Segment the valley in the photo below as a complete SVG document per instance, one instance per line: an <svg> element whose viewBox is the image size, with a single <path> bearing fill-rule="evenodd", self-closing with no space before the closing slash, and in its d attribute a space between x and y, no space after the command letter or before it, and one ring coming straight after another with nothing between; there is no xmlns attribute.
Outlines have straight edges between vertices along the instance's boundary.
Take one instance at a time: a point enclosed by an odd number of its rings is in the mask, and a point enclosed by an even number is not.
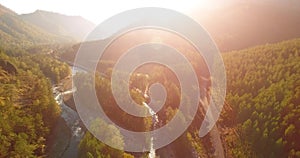
<svg viewBox="0 0 300 158"><path fill-rule="evenodd" d="M226 71L226 98L220 116L212 130L203 137L199 137L199 127L206 123L204 119L209 103L213 101L211 87L211 77L204 59L188 41L174 33L157 29L141 29L124 34L107 47L105 53L97 65L96 73L88 71L84 66L73 63L81 44L102 45L104 40L82 42L87 35L97 25L80 16L72 16L50 11L38 10L31 13L19 14L0 4L0 158L15 157L84 158L100 157L109 158L161 158L170 157L177 158L220 157L233 158L237 157L254 158L268 157L289 158L300 157L300 143L297 138L300 134L300 29L300 6L280 5L260 3L240 2L233 5L207 10L195 10L191 16L205 27L220 49ZM181 84L175 73L166 66L153 63L143 65L134 70L130 75L128 92L133 101L139 106L144 107L151 116L139 117L132 115L120 108L112 92L112 71L119 58L129 49L136 45L153 41L162 42L177 49L186 57L195 71L198 79L201 98L194 118L184 133L171 143L159 149L154 149L156 136L147 137L150 146L145 146L143 152L130 152L113 148L97 139L95 133L105 134L106 141L124 147L134 139L127 139L119 128L99 117L91 119L88 125L82 122L73 97L84 89L95 90L97 99L106 115L117 125L127 130L137 132L151 131L166 126L178 114L178 121L184 123L190 116L184 116L179 108L182 93ZM165 89L167 95L164 105L158 112L149 104L151 100L149 86L159 82ZM92 107L89 94L82 94L80 104L88 109ZM175 63L177 68L186 69L182 63ZM191 104L189 99L184 106L190 110ZM117 87L116 93L122 93L126 90ZM176 129L170 129L168 134ZM96 79L93 84L91 78ZM88 116L93 113L84 114Z"/></svg>

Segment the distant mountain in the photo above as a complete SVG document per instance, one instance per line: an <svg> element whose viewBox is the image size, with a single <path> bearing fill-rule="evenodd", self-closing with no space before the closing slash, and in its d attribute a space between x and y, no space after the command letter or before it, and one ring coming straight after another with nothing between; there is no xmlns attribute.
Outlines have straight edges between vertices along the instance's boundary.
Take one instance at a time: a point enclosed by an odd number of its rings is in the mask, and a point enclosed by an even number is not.
<svg viewBox="0 0 300 158"><path fill-rule="evenodd" d="M222 52L233 50L237 50L257 45L276 42L300 37L300 5L282 1L280 5L270 2L256 2L258 3L248 2L237 2L222 8L218 8L210 10L197 10L192 16L204 26L213 37Z"/></svg>
<svg viewBox="0 0 300 158"><path fill-rule="evenodd" d="M1 5L0 6L0 43L2 48L14 47L18 47L22 48L39 44L49 44L57 42L67 41L67 39L50 34L40 28L39 28L24 21L19 17L19 15L7 8Z"/></svg>
<svg viewBox="0 0 300 158"><path fill-rule="evenodd" d="M289 3L292 1L283 2L283 1L277 4L273 4L268 1L262 2L247 2L249 1L241 2L236 1L231 4L221 5L220 6L208 9L197 9L191 16L196 20L209 32L219 48L221 52L226 52L234 50L239 50L258 45L263 45L269 43L273 43L296 38L300 38L300 2L296 3ZM142 38L140 35L127 40L127 42ZM68 55L70 60L70 53L69 51Z"/></svg>
<svg viewBox="0 0 300 158"><path fill-rule="evenodd" d="M7 14L16 15L17 17L17 14L13 11L7 8L0 4L0 15Z"/></svg>
<svg viewBox="0 0 300 158"><path fill-rule="evenodd" d="M38 10L33 13L21 15L21 18L26 21L39 27L45 30L50 33L57 35L57 36L70 37L75 40L79 41L83 40L86 35L95 27L95 25L89 21L79 16L67 16L62 14L51 12L44 11L40 10Z"/></svg>

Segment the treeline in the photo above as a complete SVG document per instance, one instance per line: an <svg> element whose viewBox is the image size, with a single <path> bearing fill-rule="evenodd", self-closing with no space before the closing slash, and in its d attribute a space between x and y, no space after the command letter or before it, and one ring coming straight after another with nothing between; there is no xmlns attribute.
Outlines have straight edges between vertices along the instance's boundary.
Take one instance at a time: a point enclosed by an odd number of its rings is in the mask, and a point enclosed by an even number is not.
<svg viewBox="0 0 300 158"><path fill-rule="evenodd" d="M142 119L135 120L131 117L119 108L115 102L111 93L111 85L109 80L98 75L96 76L95 87L90 83L91 74L77 73L73 81L78 91L82 91L82 89L87 87L91 89L96 88L97 94L98 99L101 104L103 109L108 116L116 123L125 125L127 129L136 130L140 130L144 129L146 122ZM134 157L129 153L123 151L112 148L104 143L100 141L95 137L88 131L85 134L78 147L79 149L79 157L85 158L86 157L92 158L101 157L105 158L114 157L118 158L129 157L127 158ZM94 118L89 128L95 132L99 133L101 135L107 135L107 140L120 147L124 147L124 139L119 130L115 126L104 121L100 118ZM90 101L90 99L85 99L90 97L89 94L83 94L77 97L81 97L81 105L83 105L88 109L93 109L90 105L94 105ZM143 99L136 95L134 96ZM136 121L133 123L129 121Z"/></svg>
<svg viewBox="0 0 300 158"><path fill-rule="evenodd" d="M57 83L61 80L67 77L71 72L71 70L68 64L64 63L61 62L44 54L37 54L31 56L31 60L39 65L39 67L45 76L47 76L52 81L55 83Z"/></svg>
<svg viewBox="0 0 300 158"><path fill-rule="evenodd" d="M89 132L87 132L84 136L79 145L79 157L82 158L96 158L100 157L105 158L134 158L134 156L121 150L119 150L112 148L104 143L100 141ZM124 139L120 132L117 128L112 125L108 124L104 121L101 119L96 119L92 124L91 130L92 130L97 133L102 135L106 135L107 141L109 141L115 145L117 146L124 147Z"/></svg>
<svg viewBox="0 0 300 158"><path fill-rule="evenodd" d="M239 141L234 144L229 145L231 154L235 157L300 157L300 141L297 139L300 134L300 60L300 39L296 39L289 41L283 42L276 44L261 46L239 51L227 53L223 55L227 73L227 101L236 111L236 126L240 134ZM224 122L229 121L225 118Z"/></svg>
<svg viewBox="0 0 300 158"><path fill-rule="evenodd" d="M145 98L144 93L148 86L154 83L159 82L166 88L167 96L166 102L163 108L158 113L159 122L155 128L159 128L167 124L175 115L179 115L182 122L185 122L185 118L178 109L180 101L180 90L178 81L173 73L165 67L152 65L148 65L142 70L137 70L131 75L129 91L133 100L138 104L143 106L143 102L149 103L150 102L149 98ZM111 91L111 86L110 77L105 77L110 75L110 71L105 71L107 72L106 76L96 75L95 80L95 87L92 86L90 80L92 77L90 74L78 73L75 77L74 83L78 91L87 87L96 89L98 100L106 115L116 124L128 130L139 132L154 130L152 117L137 117L129 114L122 110L117 104ZM79 145L79 157L132 157L131 153L129 153L111 148L95 138L91 133L87 132ZM194 154L192 144L188 141L190 133L186 132L175 141L168 146L157 151L157 155L161 155L161 157L170 156L168 152L172 152L179 157L192 157ZM95 122L100 128L95 131L103 135L110 135L113 133L119 133L119 130L112 125L104 125L103 120L97 120L96 118ZM94 108L88 106L94 104L89 102L89 94L82 94L80 97L83 105L87 108ZM113 144L125 142L123 137L121 134L106 137L110 141L120 140ZM134 156L143 157L147 157L147 153L134 153ZM117 89L117 93L125 94L127 89ZM143 71L147 71L151 75L141 72ZM168 132L171 132L176 129L172 129ZM89 127L93 130L94 127ZM190 106L189 104L184 106Z"/></svg>
<svg viewBox="0 0 300 158"><path fill-rule="evenodd" d="M63 77L69 74L70 71L66 69L64 64L58 62L46 55L31 55L24 52L18 52L18 50L13 50L6 52L1 50L0 55L0 126L0 157L37 157L45 155L46 147L46 141L52 127L60 114L60 108L53 98L51 82L49 78L52 78L56 82ZM50 69L51 74L46 72ZM55 72L57 68L58 73Z"/></svg>
<svg viewBox="0 0 300 158"><path fill-rule="evenodd" d="M300 144L296 137L300 134L300 61L300 39L296 39L289 41L256 47L244 50L227 53L223 54L227 76L227 89L226 104L219 120L217 124L220 131L222 142L225 150L225 154L229 157L300 157ZM172 72L165 67L149 65L138 69L131 75L130 88L131 97L139 104L150 101L144 97L144 92L147 86L157 82L161 83L166 88L167 94L167 99L165 105L157 114L160 121L158 127L164 126L177 114L181 114L178 110L178 106L180 102L180 86L176 77ZM111 93L110 70L106 67L107 71L106 77L96 77L95 87L91 86L88 82L83 82L85 79L79 80L78 85L96 88L98 99L109 118L122 127L134 131L148 131L153 129L151 118L138 118L127 114L118 107ZM203 138L198 137L198 129L203 119L204 113L200 107L193 122L186 132L174 142L164 148L157 150L157 154L163 157L167 157L166 151L171 152L180 157L191 157L197 155L204 157L213 157L214 149L211 143L210 134ZM117 152L104 145L89 133L87 133L81 143L80 148L81 154L87 154L91 157L103 156L106 157L113 157L107 151L113 155ZM197 63L195 59L190 59L192 63ZM84 78L84 74L77 77ZM97 150L91 146L98 146ZM125 90L119 89L120 93ZM85 98L90 96L81 96Z"/></svg>

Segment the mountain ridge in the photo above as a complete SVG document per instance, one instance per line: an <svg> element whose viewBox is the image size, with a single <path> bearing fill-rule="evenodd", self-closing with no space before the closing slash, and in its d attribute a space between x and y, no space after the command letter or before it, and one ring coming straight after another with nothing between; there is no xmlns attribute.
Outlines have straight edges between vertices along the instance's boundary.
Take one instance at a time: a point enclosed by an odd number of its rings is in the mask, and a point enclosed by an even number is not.
<svg viewBox="0 0 300 158"><path fill-rule="evenodd" d="M41 45L49 45L67 43L74 43L81 40L94 28L94 24L80 16L68 16L63 14L51 12L40 10L36 10L35 12L27 14L18 14L12 10L0 4L0 44L3 49L18 48L27 49L34 46Z"/></svg>
<svg viewBox="0 0 300 158"><path fill-rule="evenodd" d="M45 44L51 44L59 42L64 42L69 41L71 40L51 34L40 28L29 23L28 23L20 18L19 15L11 10L0 4L0 39L1 47L4 48L18 47L22 48L26 48L34 45Z"/></svg>
<svg viewBox="0 0 300 158"><path fill-rule="evenodd" d="M296 5L292 8L287 5L272 4L268 3L240 2L225 7L212 10L196 10L191 16L203 26L210 34L215 41L222 52L225 52L234 50L238 50L262 44L273 43L300 37L300 5Z"/></svg>
<svg viewBox="0 0 300 158"><path fill-rule="evenodd" d="M96 25L80 16L72 16L66 15L59 13L41 10L36 10L35 12L27 14L21 14L20 17L25 21L41 28L49 32L58 36L68 37L73 39L77 41L79 41L83 40L86 35L91 31L92 31L95 26Z"/></svg>

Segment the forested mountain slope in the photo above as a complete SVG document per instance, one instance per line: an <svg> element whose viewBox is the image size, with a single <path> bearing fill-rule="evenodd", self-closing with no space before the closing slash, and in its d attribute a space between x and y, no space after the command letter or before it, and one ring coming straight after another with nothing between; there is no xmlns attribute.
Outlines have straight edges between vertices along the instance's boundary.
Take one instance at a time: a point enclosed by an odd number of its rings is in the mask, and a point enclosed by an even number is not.
<svg viewBox="0 0 300 158"><path fill-rule="evenodd" d="M210 10L200 9L196 10L192 16L202 25L205 27L215 41L222 52L244 49L246 48L269 43L273 43L300 37L300 11L299 7L300 3L296 1L282 1L282 6L279 1L271 2L271 3L264 1L259 2L253 1L236 1L230 6L230 0L225 2L228 6L218 8Z"/></svg>
<svg viewBox="0 0 300 158"><path fill-rule="evenodd" d="M51 12L44 11L40 10L38 10L34 12L29 14L25 14L21 15L21 17L24 21L28 22L45 30L50 33L63 37L71 38L75 40L80 41L84 39L90 31L94 28L94 24L87 20L79 16L67 16L62 14Z"/></svg>
<svg viewBox="0 0 300 158"><path fill-rule="evenodd" d="M63 37L59 37L55 35L53 35L37 27L26 22L19 17L19 15L1 5L0 6L0 43L2 48L17 47L22 48L39 44L50 44L54 43L70 41L70 40Z"/></svg>
<svg viewBox="0 0 300 158"><path fill-rule="evenodd" d="M12 50L15 54L9 53L9 57L2 49L0 52L0 119L0 157L31 157L44 156L47 147L46 144L47 139L52 128L60 114L60 108L53 98L51 82L48 78L52 78L52 82L56 82L60 79L66 77L70 72L69 67L65 64L59 62L45 54L30 55L30 54L22 52L19 54L17 50Z"/></svg>
<svg viewBox="0 0 300 158"><path fill-rule="evenodd" d="M233 140L231 136L225 135L226 143L229 147L229 153L238 157L300 157L300 143L297 138L300 134L300 51L300 38L294 40L286 41L279 43L260 46L244 50L227 53L223 54L227 75L227 101L236 111L234 116L223 113L223 119L221 124L230 126L238 129L240 143L238 141L230 142ZM235 124L230 124L232 119L237 120Z"/></svg>

